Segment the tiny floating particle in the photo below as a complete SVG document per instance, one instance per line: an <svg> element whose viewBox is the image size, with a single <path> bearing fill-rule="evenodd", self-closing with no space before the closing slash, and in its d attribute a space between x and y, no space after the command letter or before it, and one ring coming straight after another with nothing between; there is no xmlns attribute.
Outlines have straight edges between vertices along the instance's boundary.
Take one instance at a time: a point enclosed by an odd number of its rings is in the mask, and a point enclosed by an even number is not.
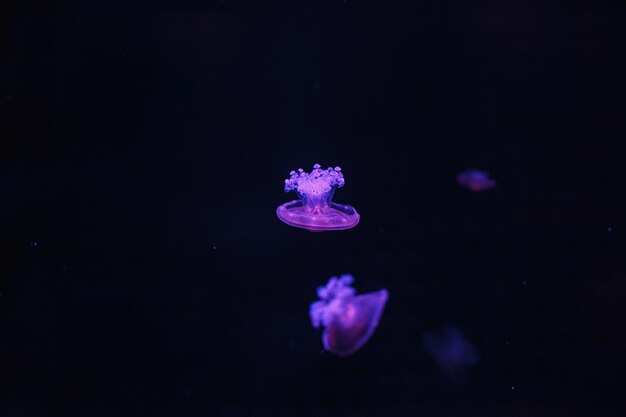
<svg viewBox="0 0 626 417"><path fill-rule="evenodd" d="M343 187L345 183L344 177L340 167L321 169L320 164L315 164L312 171L308 173L301 168L290 172L290 178L285 180L285 192L296 191L299 199L283 204L277 208L276 213L279 219L290 226L301 228L314 232L351 229L356 226L361 218L353 207L332 202L335 189Z"/></svg>
<svg viewBox="0 0 626 417"><path fill-rule="evenodd" d="M490 178L487 172L482 171L474 169L469 169L457 175L457 182L471 191L476 192L484 191L496 187L496 181Z"/></svg>
<svg viewBox="0 0 626 417"><path fill-rule="evenodd" d="M346 356L352 354L358 350L370 339L378 325L388 298L388 291L385 289L356 296L355 290L351 285L354 281L353 275L345 274L338 277L331 277L326 286L322 286L317 289L318 296L321 300L312 303L310 307L310 317L314 328L324 327L322 341L325 350L340 356Z"/></svg>

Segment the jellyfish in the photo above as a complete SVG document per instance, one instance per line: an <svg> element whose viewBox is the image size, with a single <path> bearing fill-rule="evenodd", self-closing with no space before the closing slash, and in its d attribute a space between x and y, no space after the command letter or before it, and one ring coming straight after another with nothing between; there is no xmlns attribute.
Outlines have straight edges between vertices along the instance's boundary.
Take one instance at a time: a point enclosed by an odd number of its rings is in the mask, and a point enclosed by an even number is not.
<svg viewBox="0 0 626 417"><path fill-rule="evenodd" d="M427 352L439 366L447 377L454 382L463 382L467 376L468 368L477 364L478 360L478 354L476 348L468 341L463 336L460 330L456 328L447 326L437 332L423 334L422 341L423 346Z"/></svg>
<svg viewBox="0 0 626 417"><path fill-rule="evenodd" d="M496 181L490 178L487 172L482 171L474 169L469 169L457 175L457 182L467 188L471 191L475 192L484 191L496 187Z"/></svg>
<svg viewBox="0 0 626 417"><path fill-rule="evenodd" d="M308 173L301 168L297 171L291 171L290 178L285 180L285 192L295 190L299 198L281 205L277 208L276 213L279 219L290 226L306 229L313 232L351 229L358 224L360 217L353 207L332 202L332 198L336 188L344 187L345 181L340 167L321 169L320 164L315 164L312 171Z"/></svg>
<svg viewBox="0 0 626 417"><path fill-rule="evenodd" d="M340 356L346 356L352 354L358 350L370 339L378 325L388 298L388 293L386 289L355 296L355 290L351 285L354 281L353 275L345 274L338 277L331 277L326 286L322 286L317 289L317 294L321 301L313 302L310 307L310 317L314 328L324 327L322 341L325 350Z"/></svg>

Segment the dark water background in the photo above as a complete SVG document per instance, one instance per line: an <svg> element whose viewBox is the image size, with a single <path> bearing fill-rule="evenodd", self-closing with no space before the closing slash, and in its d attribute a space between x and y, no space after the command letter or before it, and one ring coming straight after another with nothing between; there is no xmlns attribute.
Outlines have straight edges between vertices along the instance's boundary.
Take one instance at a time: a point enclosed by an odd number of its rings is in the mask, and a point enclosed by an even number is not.
<svg viewBox="0 0 626 417"><path fill-rule="evenodd" d="M626 262L623 141L625 137L623 5L570 3L561 6L522 2L402 3L374 4L349 0L271 10L227 2L215 7L192 7L184 13L56 13L54 7L37 14L2 13L0 25L0 416L607 416L618 415L624 384ZM361 351L344 359L321 352L320 334L311 327L307 313L317 286L338 273L354 273L359 292L388 288L391 297L377 333ZM335 201L354 205L362 216L359 226L351 231L315 234L285 226L273 214L276 206L295 197L283 193L282 183L291 169L315 164L343 166L347 186L336 193ZM421 346L422 333L453 324L475 345L481 358L465 384L450 384ZM455 184L456 173L470 167L488 170L499 183L495 190L473 194Z"/></svg>

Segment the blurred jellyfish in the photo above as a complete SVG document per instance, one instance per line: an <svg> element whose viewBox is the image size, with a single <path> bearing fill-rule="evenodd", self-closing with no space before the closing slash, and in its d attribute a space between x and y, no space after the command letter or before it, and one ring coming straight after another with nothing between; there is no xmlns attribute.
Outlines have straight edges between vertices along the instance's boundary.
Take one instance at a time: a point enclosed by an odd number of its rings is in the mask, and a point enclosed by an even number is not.
<svg viewBox="0 0 626 417"><path fill-rule="evenodd" d="M482 171L474 169L469 169L457 175L457 182L467 188L471 191L475 192L484 191L496 187L496 181L490 178L487 172Z"/></svg>
<svg viewBox="0 0 626 417"><path fill-rule="evenodd" d="M466 379L469 367L476 365L478 361L478 354L476 349L470 342L465 339L460 331L453 327L444 327L441 331L423 334L422 341L423 346L427 352L439 366L447 377L454 382L462 382Z"/></svg>
<svg viewBox="0 0 626 417"><path fill-rule="evenodd" d="M295 190L299 198L278 207L276 212L279 219L288 225L309 230L315 232L350 229L358 224L360 217L353 207L332 202L332 198L336 188L344 187L345 181L340 167L321 169L320 164L315 164L311 173L304 172L301 168L297 171L291 171L290 178L285 180L285 192Z"/></svg>
<svg viewBox="0 0 626 417"><path fill-rule="evenodd" d="M317 293L321 301L313 302L310 307L310 317L314 328L325 327L322 338L324 349L340 356L347 356L359 350L371 337L378 325L388 298L388 293L386 289L356 296L355 289L350 286L354 281L353 275L345 274L338 277L331 277L326 286L322 286L317 289Z"/></svg>

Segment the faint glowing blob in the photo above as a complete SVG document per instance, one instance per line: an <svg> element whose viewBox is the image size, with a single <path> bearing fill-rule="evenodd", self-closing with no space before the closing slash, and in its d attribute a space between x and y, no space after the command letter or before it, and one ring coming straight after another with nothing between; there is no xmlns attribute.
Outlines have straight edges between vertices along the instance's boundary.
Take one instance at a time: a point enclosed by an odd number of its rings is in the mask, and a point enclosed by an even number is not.
<svg viewBox="0 0 626 417"><path fill-rule="evenodd" d="M467 376L467 372L468 368L477 364L478 360L478 354L476 349L470 342L465 339L460 331L453 327L444 327L441 331L423 334L422 341L423 346L427 352L439 366L446 375L454 382L463 382Z"/></svg>
<svg viewBox="0 0 626 417"><path fill-rule="evenodd" d="M496 186L496 181L490 178L487 172L482 171L474 169L469 169L457 175L457 182L471 191L478 192L488 190Z"/></svg>
<svg viewBox="0 0 626 417"><path fill-rule="evenodd" d="M343 187L345 183L344 177L340 167L321 169L320 164L315 164L312 171L308 173L301 168L297 171L291 171L290 178L285 180L285 192L296 191L300 200L293 200L278 207L276 213L279 219L290 226L301 228L314 232L351 229L356 226L361 218L353 207L332 202L335 189Z"/></svg>
<svg viewBox="0 0 626 417"><path fill-rule="evenodd" d="M352 354L358 350L370 339L378 325L388 298L388 291L385 289L356 296L355 290L351 285L354 281L353 275L345 274L338 277L331 277L326 286L322 286L317 289L317 294L321 301L313 302L310 307L310 317L314 328L324 327L322 339L324 349L337 355L344 356Z"/></svg>

